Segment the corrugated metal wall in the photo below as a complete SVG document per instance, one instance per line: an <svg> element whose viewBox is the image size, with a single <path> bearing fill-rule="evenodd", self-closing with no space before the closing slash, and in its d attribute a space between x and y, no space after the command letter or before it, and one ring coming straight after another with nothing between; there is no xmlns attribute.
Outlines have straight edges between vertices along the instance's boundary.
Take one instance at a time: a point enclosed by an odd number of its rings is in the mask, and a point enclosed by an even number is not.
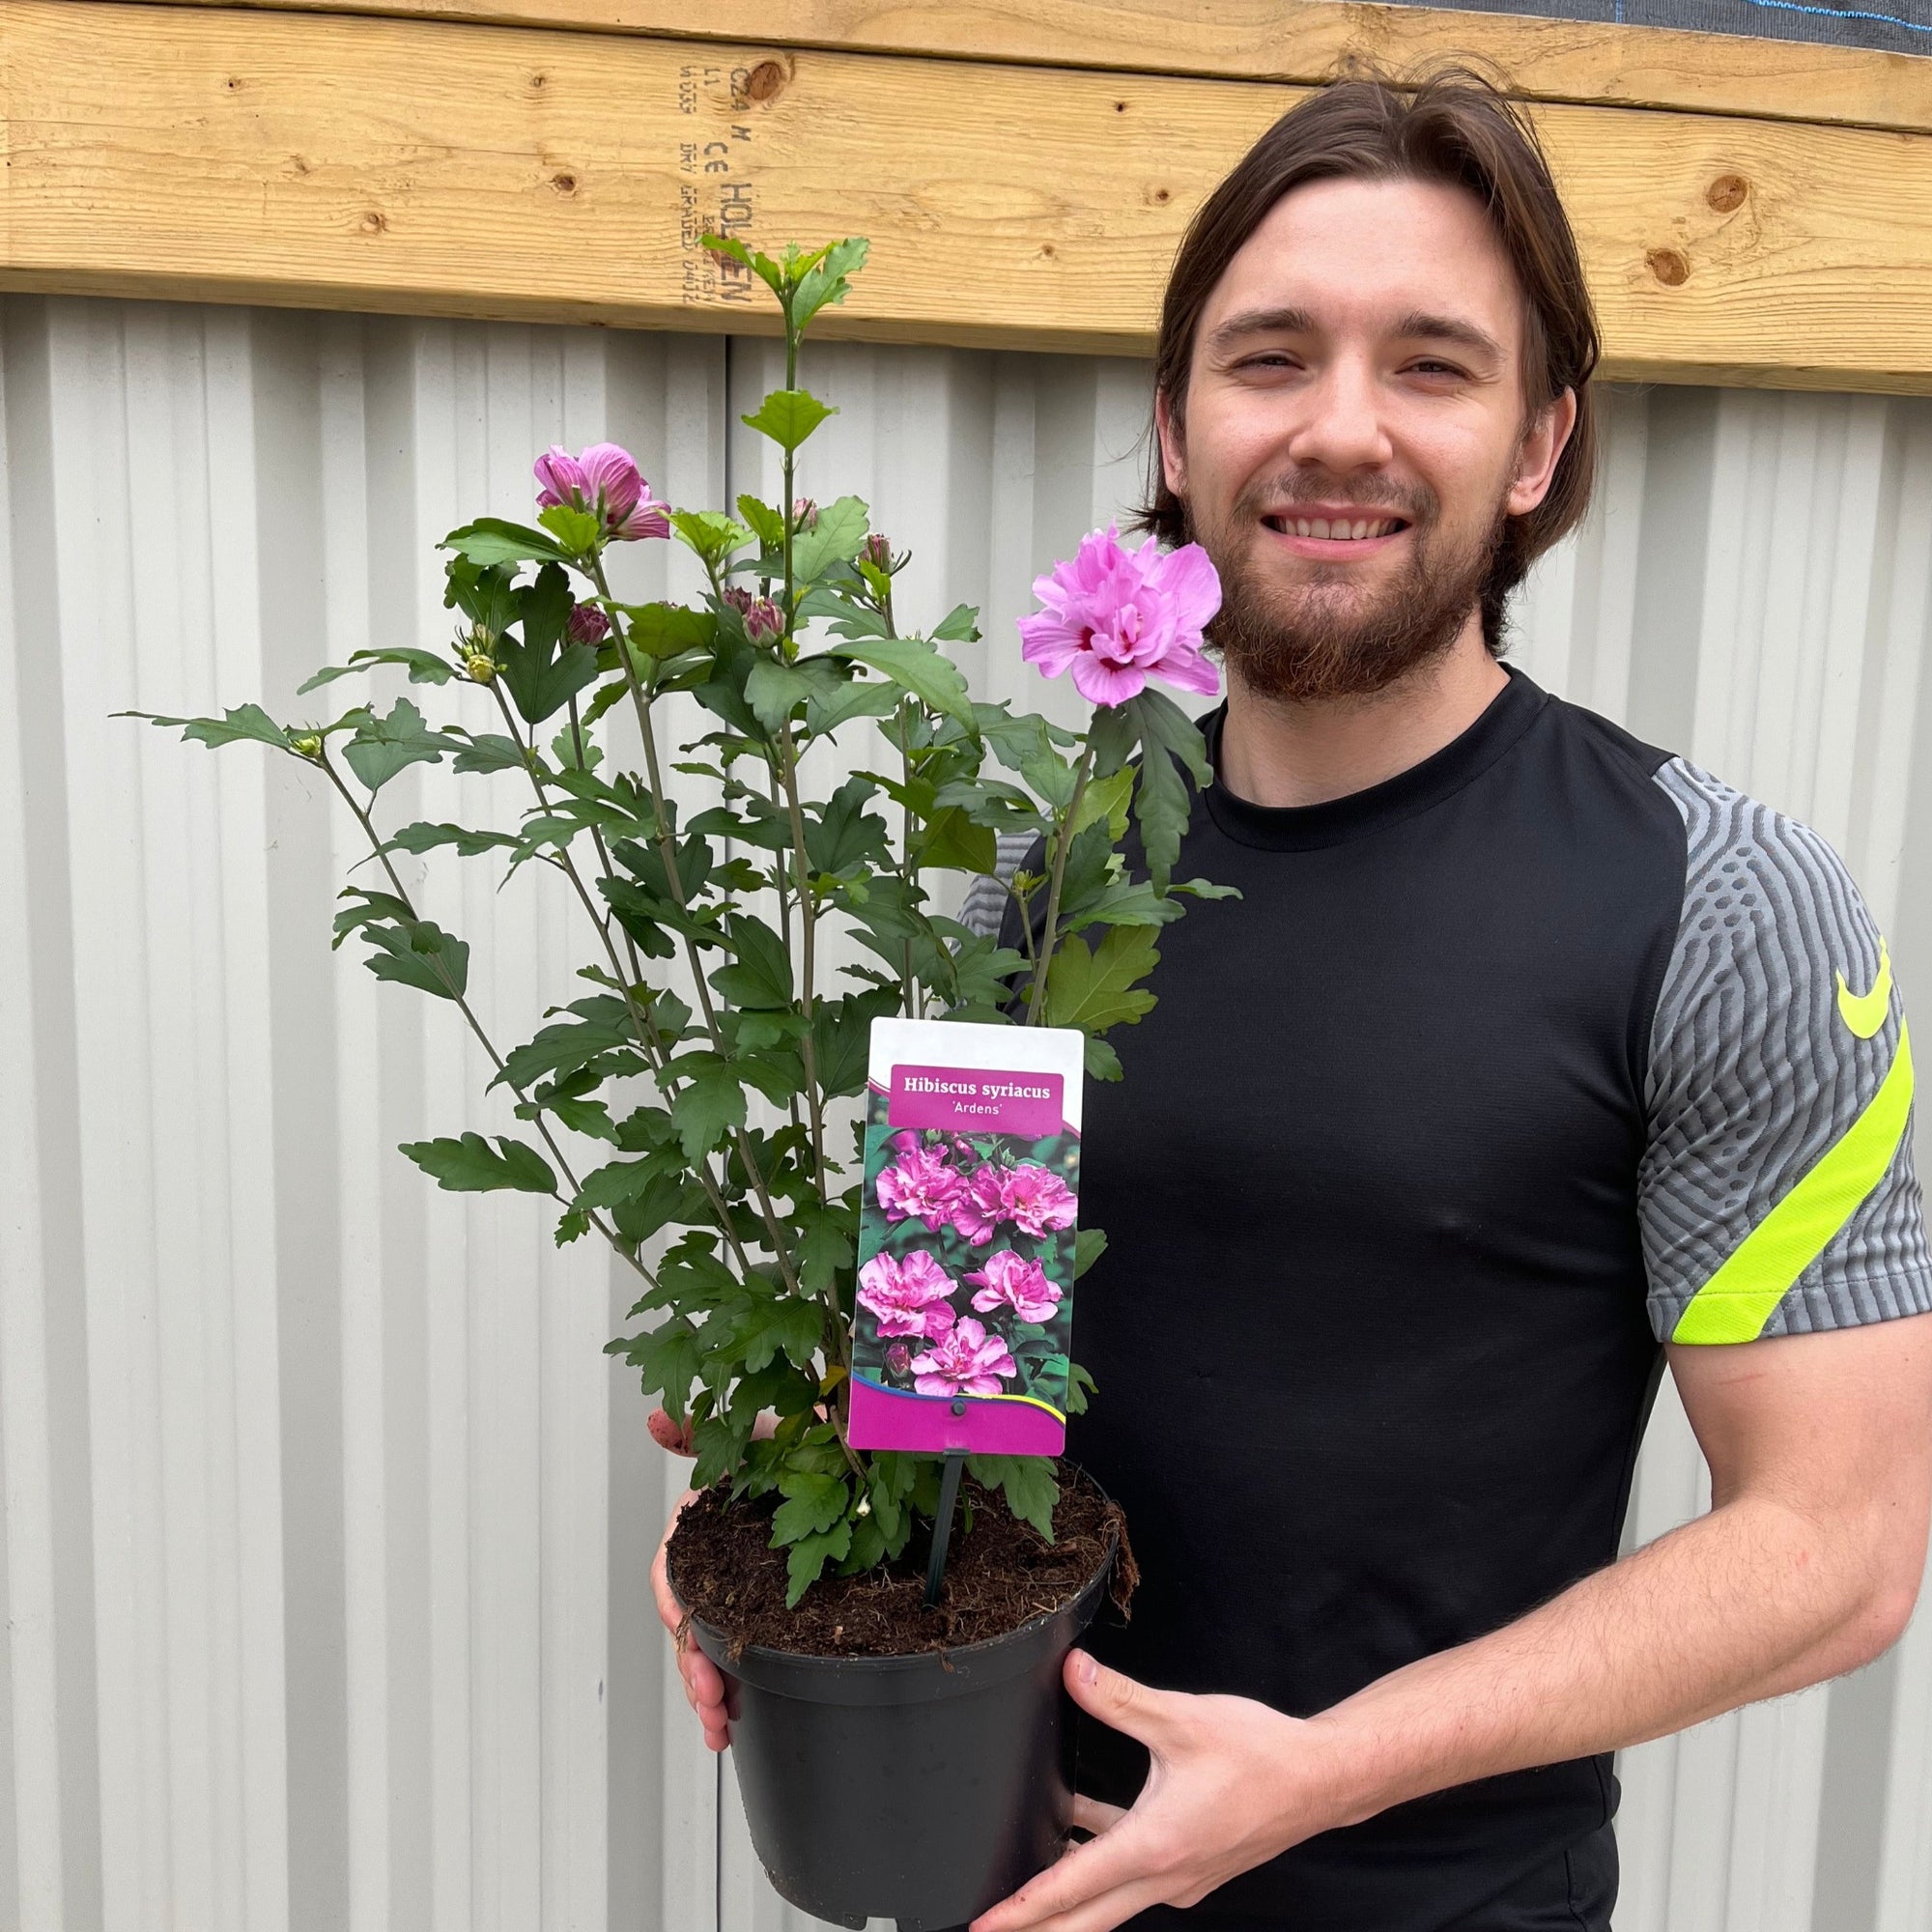
<svg viewBox="0 0 1932 1932"><path fill-rule="evenodd" d="M0 1678L0 1924L32 1932L796 1930L751 1861L728 1777L696 1747L650 1607L645 1572L676 1473L648 1441L637 1394L599 1351L627 1297L591 1253L554 1253L531 1210L435 1193L392 1147L476 1120L480 1059L445 1010L377 983L327 945L329 891L355 850L310 776L243 750L211 756L108 714L289 699L306 670L374 641L436 642L445 630L433 540L469 513L526 514L533 451L614 437L673 500L711 504L768 480L736 418L771 383L770 347L705 339L13 298L0 303L5 589L0 599L0 1577L9 1651ZM1539 678L1816 823L1846 854L1888 929L1906 988L1932 987L1932 704L1918 691L1932 628L1932 403L1661 389L1616 395L1599 510L1526 596L1519 655ZM1623 1932L1932 1932L1932 1613L1896 1652L1857 1677L1628 1756ZM915 622L964 599L983 606L982 692L1025 688L1010 630L1035 572L1134 494L1146 372L1131 363L851 347L817 351L807 376L842 410L810 449L810 488L865 495L919 555L903 595ZM528 877L499 896L476 866L429 896L472 941L487 1023L520 1038L574 964L568 924ZM1646 1540L1705 1505L1699 1457L1667 1392L1642 1462L1631 1535ZM395 787L411 815L450 816L468 781L418 766ZM632 592L662 590L666 546L626 555Z"/></svg>

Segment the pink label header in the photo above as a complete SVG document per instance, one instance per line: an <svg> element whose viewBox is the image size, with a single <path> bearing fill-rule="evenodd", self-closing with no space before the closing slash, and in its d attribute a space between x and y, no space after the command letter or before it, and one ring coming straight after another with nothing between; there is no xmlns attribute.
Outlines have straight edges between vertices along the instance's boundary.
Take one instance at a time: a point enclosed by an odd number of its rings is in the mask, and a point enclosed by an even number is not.
<svg viewBox="0 0 1932 1932"><path fill-rule="evenodd" d="M888 1101L888 1123L894 1127L933 1128L1005 1133L1039 1139L1059 1132L1064 1125L1062 1075L1053 1073L895 1065Z"/></svg>

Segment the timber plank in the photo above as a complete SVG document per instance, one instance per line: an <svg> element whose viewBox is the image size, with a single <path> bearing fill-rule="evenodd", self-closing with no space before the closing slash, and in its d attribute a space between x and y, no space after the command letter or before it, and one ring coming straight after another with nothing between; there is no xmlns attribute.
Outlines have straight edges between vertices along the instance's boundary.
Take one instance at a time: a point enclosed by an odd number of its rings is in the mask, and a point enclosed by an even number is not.
<svg viewBox="0 0 1932 1932"><path fill-rule="evenodd" d="M1402 70L1467 56L1492 64L1526 99L1641 106L1932 132L1932 59L1817 43L1377 4L1370 0L709 0L699 9L687 0L240 0L240 4L275 10L346 12L765 44L1314 84L1329 78L1349 58L1369 57ZM176 5L233 5L237 0L169 0Z"/></svg>
<svg viewBox="0 0 1932 1932"><path fill-rule="evenodd" d="M0 194L0 287L652 327L768 331L767 309L696 243L701 230L723 226L763 244L867 233L875 254L849 308L827 315L827 332L885 340L1144 355L1172 251L1197 200L1298 91L1275 84L1065 71L355 16L0 0L7 169ZM1537 114L1580 237L1610 350L1609 373L1635 379L1932 392L1932 140L1925 136L1658 112L1548 105Z"/></svg>

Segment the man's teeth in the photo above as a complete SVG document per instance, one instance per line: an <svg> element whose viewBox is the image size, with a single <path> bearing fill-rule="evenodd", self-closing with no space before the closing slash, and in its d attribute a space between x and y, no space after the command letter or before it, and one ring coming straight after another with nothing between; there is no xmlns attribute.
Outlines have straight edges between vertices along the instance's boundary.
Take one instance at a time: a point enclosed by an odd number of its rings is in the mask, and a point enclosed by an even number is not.
<svg viewBox="0 0 1932 1932"><path fill-rule="evenodd" d="M1402 526L1399 519L1347 521L1321 519L1279 518L1274 520L1284 532L1300 537L1359 540L1392 533Z"/></svg>

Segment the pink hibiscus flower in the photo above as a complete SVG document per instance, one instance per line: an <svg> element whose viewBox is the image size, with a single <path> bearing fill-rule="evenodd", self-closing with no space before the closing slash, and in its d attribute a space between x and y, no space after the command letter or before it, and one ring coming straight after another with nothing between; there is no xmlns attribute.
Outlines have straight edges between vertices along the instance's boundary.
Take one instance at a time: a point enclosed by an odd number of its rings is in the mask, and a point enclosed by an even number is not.
<svg viewBox="0 0 1932 1932"><path fill-rule="evenodd" d="M618 540L669 537L668 506L654 497L632 457L618 445L605 442L589 445L577 457L554 444L532 467L540 487L539 507L561 505L591 512L601 520L607 536Z"/></svg>
<svg viewBox="0 0 1932 1932"><path fill-rule="evenodd" d="M937 1341L952 1328L955 1317L949 1300L955 1285L930 1252L922 1250L907 1256L902 1262L884 1252L876 1256L859 1270L857 1302L877 1318L877 1334L882 1338L918 1337Z"/></svg>
<svg viewBox="0 0 1932 1932"><path fill-rule="evenodd" d="M1025 1260L1010 1250L1004 1249L989 1255L980 1270L964 1275L964 1282L980 1290L972 1297L972 1308L984 1314L1006 1307L1025 1322L1042 1323L1052 1319L1062 1298L1062 1289L1048 1280L1038 1260Z"/></svg>
<svg viewBox="0 0 1932 1932"><path fill-rule="evenodd" d="M951 1211L952 1227L971 1244L980 1245L991 1240L1009 1215L1004 1181L1006 1171L997 1162L986 1162L967 1177Z"/></svg>
<svg viewBox="0 0 1932 1932"><path fill-rule="evenodd" d="M1035 1237L1071 1227L1077 1219L1078 1200L1061 1178L1037 1163L1022 1162L1009 1172L1004 1183L1006 1214L1022 1233Z"/></svg>
<svg viewBox="0 0 1932 1932"><path fill-rule="evenodd" d="M971 1316L963 1316L937 1346L913 1357L911 1364L918 1393L945 1396L1001 1394L1001 1380L1014 1378L1019 1373L1006 1343L996 1335L989 1336L982 1324Z"/></svg>
<svg viewBox="0 0 1932 1932"><path fill-rule="evenodd" d="M1076 555L1035 581L1034 592L1043 611L1019 620L1023 656L1051 677L1070 669L1076 690L1096 705L1117 706L1139 695L1151 674L1191 691L1212 696L1219 688L1215 668L1203 657L1203 628L1221 607L1220 580L1204 549L1192 543L1163 554L1151 538L1136 551L1125 550L1112 525L1084 538Z"/></svg>
<svg viewBox="0 0 1932 1932"><path fill-rule="evenodd" d="M876 1183L876 1197L890 1223L918 1217L931 1233L939 1233L952 1217L963 1184L961 1176L951 1164L943 1151L917 1149L904 1153L879 1174Z"/></svg>

